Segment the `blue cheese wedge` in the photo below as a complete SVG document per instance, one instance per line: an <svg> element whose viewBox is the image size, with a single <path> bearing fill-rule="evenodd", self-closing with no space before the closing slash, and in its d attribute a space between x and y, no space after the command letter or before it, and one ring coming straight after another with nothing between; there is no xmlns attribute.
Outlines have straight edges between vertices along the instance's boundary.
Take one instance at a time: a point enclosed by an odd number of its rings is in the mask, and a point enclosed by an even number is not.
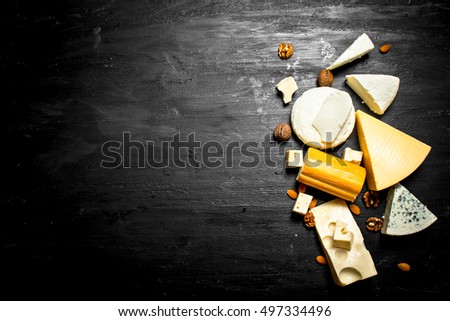
<svg viewBox="0 0 450 321"><path fill-rule="evenodd" d="M332 70L360 58L369 52L374 49L374 45L369 37L365 33L360 36L340 55L327 69Z"/></svg>
<svg viewBox="0 0 450 321"><path fill-rule="evenodd" d="M398 236L407 235L419 232L427 228L437 220L436 216L410 192L400 184L396 184L389 190L386 207L384 215L384 221L381 233L389 235Z"/></svg>
<svg viewBox="0 0 450 321"><path fill-rule="evenodd" d="M346 76L346 82L350 88L354 90L365 103L374 113L382 115L392 103L396 96L399 89L400 79L397 77L389 75L375 74L355 74Z"/></svg>

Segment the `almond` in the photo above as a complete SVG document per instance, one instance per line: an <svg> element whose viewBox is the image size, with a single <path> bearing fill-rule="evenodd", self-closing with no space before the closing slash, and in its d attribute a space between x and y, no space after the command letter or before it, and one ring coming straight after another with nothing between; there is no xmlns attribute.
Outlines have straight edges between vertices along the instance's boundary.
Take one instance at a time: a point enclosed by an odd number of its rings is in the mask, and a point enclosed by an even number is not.
<svg viewBox="0 0 450 321"><path fill-rule="evenodd" d="M397 265L399 269L405 272L409 272L410 270L410 265L407 263L402 263L404 262L400 263Z"/></svg>
<svg viewBox="0 0 450 321"><path fill-rule="evenodd" d="M391 47L391 45L389 44L386 44L382 45L379 49L380 53L385 54L390 51Z"/></svg>
<svg viewBox="0 0 450 321"><path fill-rule="evenodd" d="M306 185L302 183L299 183L298 188L298 192L301 193L305 193L306 189Z"/></svg>
<svg viewBox="0 0 450 321"><path fill-rule="evenodd" d="M287 193L290 198L294 200L298 197L298 193L294 190L293 189L289 189L288 191L287 189Z"/></svg>
<svg viewBox="0 0 450 321"><path fill-rule="evenodd" d="M356 215L360 215L361 212L359 207L355 204L350 204L349 207L350 211L354 214Z"/></svg>
<svg viewBox="0 0 450 321"><path fill-rule="evenodd" d="M317 203L317 199L313 198L309 206L309 209L311 209L315 207Z"/></svg>
<svg viewBox="0 0 450 321"><path fill-rule="evenodd" d="M320 255L316 257L316 261L320 264L325 265L327 265L327 261L325 257L321 255Z"/></svg>

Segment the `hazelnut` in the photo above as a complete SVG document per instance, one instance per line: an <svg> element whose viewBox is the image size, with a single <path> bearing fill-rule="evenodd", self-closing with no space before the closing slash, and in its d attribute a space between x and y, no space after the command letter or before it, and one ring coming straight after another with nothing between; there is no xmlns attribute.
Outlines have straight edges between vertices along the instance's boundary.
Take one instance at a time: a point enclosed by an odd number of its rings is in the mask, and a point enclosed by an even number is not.
<svg viewBox="0 0 450 321"><path fill-rule="evenodd" d="M331 71L324 69L325 70L321 70L317 78L317 83L319 87L325 86L330 87L332 84L334 80L334 77Z"/></svg>
<svg viewBox="0 0 450 321"><path fill-rule="evenodd" d="M281 42L278 47L278 54L281 59L289 59L293 54L293 47L291 43L287 43Z"/></svg>
<svg viewBox="0 0 450 321"><path fill-rule="evenodd" d="M277 125L274 130L274 138L278 141L286 141L290 138L292 133L290 125L286 123L281 123Z"/></svg>

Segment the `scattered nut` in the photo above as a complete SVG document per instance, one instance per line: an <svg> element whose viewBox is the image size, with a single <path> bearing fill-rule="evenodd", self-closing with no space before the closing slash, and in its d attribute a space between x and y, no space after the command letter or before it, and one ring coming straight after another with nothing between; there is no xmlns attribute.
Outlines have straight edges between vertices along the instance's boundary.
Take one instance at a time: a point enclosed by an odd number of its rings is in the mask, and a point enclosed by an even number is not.
<svg viewBox="0 0 450 321"><path fill-rule="evenodd" d="M286 141L291 137L292 131L290 125L286 123L281 123L277 125L274 130L274 138L278 141Z"/></svg>
<svg viewBox="0 0 450 321"><path fill-rule="evenodd" d="M354 214L356 215L360 215L361 212L359 207L355 204L350 204L349 207L350 211Z"/></svg>
<svg viewBox="0 0 450 321"><path fill-rule="evenodd" d="M321 255L320 255L316 257L316 261L320 264L325 265L327 265L327 261L325 257Z"/></svg>
<svg viewBox="0 0 450 321"><path fill-rule="evenodd" d="M298 194L295 190L291 189L289 189L288 191L287 189L287 194L290 198L294 200L297 199L298 195Z"/></svg>
<svg viewBox="0 0 450 321"><path fill-rule="evenodd" d="M315 198L313 198L309 206L309 210L310 209L314 208L317 204L317 199Z"/></svg>
<svg viewBox="0 0 450 321"><path fill-rule="evenodd" d="M315 220L314 215L310 210L308 213L304 215L303 220L304 218L304 222L306 226L306 227L311 228L315 227Z"/></svg>
<svg viewBox="0 0 450 321"><path fill-rule="evenodd" d="M409 272L410 270L411 269L409 264L407 263L400 263L397 265L399 269L405 272Z"/></svg>
<svg viewBox="0 0 450 321"><path fill-rule="evenodd" d="M302 183L299 183L298 188L298 192L301 193L305 193L306 189L306 185Z"/></svg>
<svg viewBox="0 0 450 321"><path fill-rule="evenodd" d="M379 51L380 53L385 54L390 51L391 47L391 45L389 44L385 44L381 46L380 45Z"/></svg>
<svg viewBox="0 0 450 321"><path fill-rule="evenodd" d="M317 78L317 83L319 87L325 86L329 87L333 84L334 78L332 72L326 69L322 70L321 70Z"/></svg>
<svg viewBox="0 0 450 321"><path fill-rule="evenodd" d="M363 198L366 208L368 208L372 206L375 208L377 208L379 204L380 200L379 199L378 192L376 191L369 191L371 190L364 192Z"/></svg>
<svg viewBox="0 0 450 321"><path fill-rule="evenodd" d="M291 43L287 43L281 42L278 47L278 54L281 59L289 59L293 54L293 47Z"/></svg>
<svg viewBox="0 0 450 321"><path fill-rule="evenodd" d="M374 232L376 232L380 231L383 225L383 220L379 218L375 217L371 217L366 220L366 226L367 230Z"/></svg>

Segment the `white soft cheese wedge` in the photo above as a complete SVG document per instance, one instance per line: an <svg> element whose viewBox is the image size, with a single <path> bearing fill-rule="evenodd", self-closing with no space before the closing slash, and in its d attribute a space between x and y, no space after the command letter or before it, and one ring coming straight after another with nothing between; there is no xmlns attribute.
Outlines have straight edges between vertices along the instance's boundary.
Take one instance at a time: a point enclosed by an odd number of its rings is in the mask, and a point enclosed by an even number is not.
<svg viewBox="0 0 450 321"><path fill-rule="evenodd" d="M354 110L351 98L349 94L342 91L329 94L323 103L318 113L312 123L312 125L320 134L322 142L328 143L332 143L337 137L349 116L349 113Z"/></svg>
<svg viewBox="0 0 450 321"><path fill-rule="evenodd" d="M400 79L397 77L389 75L375 74L354 74L346 76L346 82L350 88L354 90L370 109L377 114L382 115L392 103L396 96L399 89Z"/></svg>
<svg viewBox="0 0 450 321"><path fill-rule="evenodd" d="M303 193L298 193L298 196L294 205L294 207L292 210L292 212L297 214L304 215L308 212L310 204L311 204L313 197L313 196Z"/></svg>
<svg viewBox="0 0 450 321"><path fill-rule="evenodd" d="M298 87L293 77L287 77L280 81L276 86L276 87L283 95L283 102L286 104L292 101L292 97L295 92L298 88Z"/></svg>
<svg viewBox="0 0 450 321"><path fill-rule="evenodd" d="M344 150L343 156L342 158L346 161L350 162L357 165L360 165L361 162L363 157L363 152L361 151L354 150L349 147L346 147Z"/></svg>
<svg viewBox="0 0 450 321"><path fill-rule="evenodd" d="M336 104L336 112L343 110L348 116L344 122L335 138L332 142L323 141L320 133L313 125L313 123L320 112L324 103L330 94L334 94L338 93L339 97L343 97L348 94L335 88L327 87L317 87L305 91L296 101L292 109L291 116L291 125L295 133L301 141L309 146L319 149L331 149L345 142L353 131L355 124L355 116L354 107L351 100L347 100L348 105L343 106L340 104ZM349 108L351 112L347 112Z"/></svg>
<svg viewBox="0 0 450 321"><path fill-rule="evenodd" d="M407 235L419 232L427 228L437 220L436 216L410 192L406 188L399 184L396 184L389 190L386 207L384 215L384 223L381 232L384 234L398 236Z"/></svg>
<svg viewBox="0 0 450 321"><path fill-rule="evenodd" d="M316 229L329 264L335 283L341 286L345 286L355 282L361 280L377 275L377 272L372 258L364 243L364 238L351 213L345 201L341 199L336 199L311 209L315 217ZM335 232L338 221L341 228L345 226L347 233L352 233L353 237L349 249L335 246Z"/></svg>
<svg viewBox="0 0 450 321"><path fill-rule="evenodd" d="M374 49L374 45L369 37L365 33L360 36L340 55L327 69L332 70L360 58L369 52Z"/></svg>

